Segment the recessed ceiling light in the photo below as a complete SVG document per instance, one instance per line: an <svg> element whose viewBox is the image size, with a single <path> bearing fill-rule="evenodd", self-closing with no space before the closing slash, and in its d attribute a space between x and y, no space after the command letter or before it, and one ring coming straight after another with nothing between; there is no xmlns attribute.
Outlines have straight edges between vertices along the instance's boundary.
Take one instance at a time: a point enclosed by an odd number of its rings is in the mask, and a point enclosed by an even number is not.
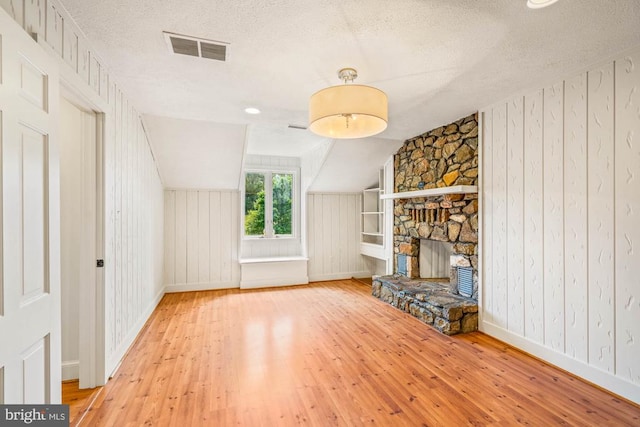
<svg viewBox="0 0 640 427"><path fill-rule="evenodd" d="M527 0L527 5L529 8L536 9L543 8L551 5L557 2L559 0Z"/></svg>
<svg viewBox="0 0 640 427"><path fill-rule="evenodd" d="M249 114L254 114L252 115L260 114L261 112L258 108L252 107L248 107L247 109L246 107L244 111Z"/></svg>

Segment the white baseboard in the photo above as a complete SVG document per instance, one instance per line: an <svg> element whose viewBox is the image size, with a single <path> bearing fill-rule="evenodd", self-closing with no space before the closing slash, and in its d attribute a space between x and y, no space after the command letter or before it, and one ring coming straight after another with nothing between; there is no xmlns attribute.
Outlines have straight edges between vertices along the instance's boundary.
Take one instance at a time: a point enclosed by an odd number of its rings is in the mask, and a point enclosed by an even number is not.
<svg viewBox="0 0 640 427"><path fill-rule="evenodd" d="M640 385L632 383L609 372L604 371L545 346L531 341L526 338L487 322L480 322L479 326L479 330L485 333L509 344L562 369L567 371L640 405Z"/></svg>
<svg viewBox="0 0 640 427"><path fill-rule="evenodd" d="M251 289L264 288L279 287L300 285L304 285L309 283L309 278L306 276L299 276L297 277L290 277L274 279L252 280L241 281L240 286L241 289Z"/></svg>
<svg viewBox="0 0 640 427"><path fill-rule="evenodd" d="M165 293L165 288L162 288L141 315L138 321L129 332L116 351L112 355L108 355L106 369L108 376L113 376L114 372L116 371L125 355L137 337L142 328L157 306Z"/></svg>
<svg viewBox="0 0 640 427"><path fill-rule="evenodd" d="M165 285L165 293L173 293L180 292L197 291L214 290L240 288L240 284L237 282L215 282L211 283L195 283L175 284Z"/></svg>
<svg viewBox="0 0 640 427"><path fill-rule="evenodd" d="M372 273L369 271L358 271L354 272L335 273L329 274L322 274L310 275L309 280L313 282L318 281L341 280L353 278L361 278L372 277Z"/></svg>
<svg viewBox="0 0 640 427"><path fill-rule="evenodd" d="M74 380L79 378L79 360L74 360L70 361L62 361L62 381L70 380Z"/></svg>

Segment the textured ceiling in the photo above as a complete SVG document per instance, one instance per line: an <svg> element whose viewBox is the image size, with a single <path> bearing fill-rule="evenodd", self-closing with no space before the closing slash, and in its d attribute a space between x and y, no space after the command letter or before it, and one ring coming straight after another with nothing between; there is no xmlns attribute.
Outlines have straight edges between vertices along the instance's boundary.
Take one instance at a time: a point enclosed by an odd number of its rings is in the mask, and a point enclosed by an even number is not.
<svg viewBox="0 0 640 427"><path fill-rule="evenodd" d="M89 39L126 95L141 113L149 115L271 128L291 124L307 124L308 97L325 86L339 84L336 71L348 65L359 70L357 83L373 85L387 92L389 99L389 128L378 137L403 140L466 115L511 94L551 82L640 43L640 0L562 0L546 9L527 9L525 0L323 0L163 0L61 0ZM227 63L170 54L161 32L166 31L230 43ZM244 107L255 106L264 112L257 117L244 114ZM266 143L277 150L275 139ZM265 135L275 134L267 129Z"/></svg>

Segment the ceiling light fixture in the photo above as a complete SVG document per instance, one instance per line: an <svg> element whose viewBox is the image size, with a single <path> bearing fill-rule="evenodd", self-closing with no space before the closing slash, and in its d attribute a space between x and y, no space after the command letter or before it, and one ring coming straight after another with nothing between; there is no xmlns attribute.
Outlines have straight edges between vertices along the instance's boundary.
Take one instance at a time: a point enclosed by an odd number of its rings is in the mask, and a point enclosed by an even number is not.
<svg viewBox="0 0 640 427"><path fill-rule="evenodd" d="M559 0L527 0L527 5L529 8L536 9L543 8L551 5L557 2Z"/></svg>
<svg viewBox="0 0 640 427"><path fill-rule="evenodd" d="M380 90L369 86L348 84L357 78L357 71L352 68L343 68L338 73L338 77L344 81L344 85L333 86L319 91L312 95L309 102L309 112L310 130L321 136L338 139L361 138L375 135L385 130L387 126L388 116L388 103L386 94Z"/></svg>
<svg viewBox="0 0 640 427"><path fill-rule="evenodd" d="M252 107L248 107L247 109L246 107L244 111L248 114L256 115L261 113L261 112L258 108Z"/></svg>

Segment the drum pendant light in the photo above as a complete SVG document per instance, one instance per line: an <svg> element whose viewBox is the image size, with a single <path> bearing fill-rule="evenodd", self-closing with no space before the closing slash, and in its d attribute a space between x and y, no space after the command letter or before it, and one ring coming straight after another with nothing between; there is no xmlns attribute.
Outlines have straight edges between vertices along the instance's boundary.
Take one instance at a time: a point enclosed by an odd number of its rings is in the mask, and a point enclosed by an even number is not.
<svg viewBox="0 0 640 427"><path fill-rule="evenodd" d="M357 71L352 68L343 68L338 73L338 77L344 81L343 85L333 86L319 91L311 96L309 104L309 112L310 130L321 136L337 139L361 138L376 135L386 129L388 120L388 103L386 94L380 90L369 86L349 84L357 77Z"/></svg>

